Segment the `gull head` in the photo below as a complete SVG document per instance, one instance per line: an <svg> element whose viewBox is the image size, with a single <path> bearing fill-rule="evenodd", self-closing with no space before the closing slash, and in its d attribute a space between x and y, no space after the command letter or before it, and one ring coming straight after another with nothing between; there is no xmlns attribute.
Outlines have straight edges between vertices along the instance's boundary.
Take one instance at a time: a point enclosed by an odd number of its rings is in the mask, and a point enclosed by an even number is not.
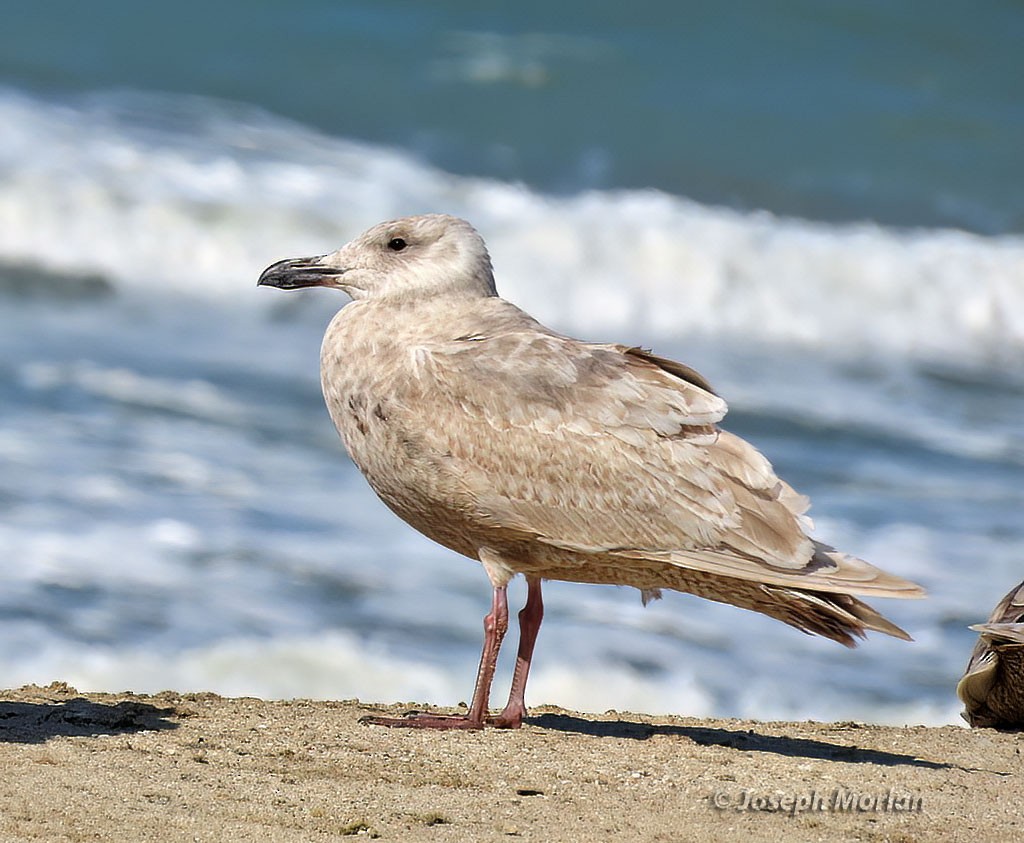
<svg viewBox="0 0 1024 843"><path fill-rule="evenodd" d="M341 289L354 299L388 300L396 303L449 295L477 298L496 295L490 259L482 238L468 222L453 216L431 213L384 222L369 229L333 253L321 256L286 259L273 264L261 274L257 285L291 289L319 286Z"/></svg>

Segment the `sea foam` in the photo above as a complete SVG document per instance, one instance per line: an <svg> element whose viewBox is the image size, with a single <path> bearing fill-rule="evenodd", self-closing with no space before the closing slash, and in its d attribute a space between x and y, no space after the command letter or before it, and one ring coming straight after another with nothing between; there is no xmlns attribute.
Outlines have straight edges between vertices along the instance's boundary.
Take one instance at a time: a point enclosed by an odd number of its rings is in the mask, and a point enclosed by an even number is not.
<svg viewBox="0 0 1024 843"><path fill-rule="evenodd" d="M269 298L250 295L253 280L264 265L283 256L328 252L379 219L438 210L470 218L489 242L502 292L545 320L579 333L668 337L714 335L854 355L870 352L910 358L1005 363L1024 352L1024 240L1017 237L986 237L953 230L895 230L868 223L833 225L707 206L657 191L594 191L567 197L549 196L516 184L447 174L402 151L325 135L254 109L201 98L115 93L55 103L0 89L0 119L6 127L0 145L0 261L31 264L57 272L102 275L123 291L210 297L241 306L270 307Z"/></svg>

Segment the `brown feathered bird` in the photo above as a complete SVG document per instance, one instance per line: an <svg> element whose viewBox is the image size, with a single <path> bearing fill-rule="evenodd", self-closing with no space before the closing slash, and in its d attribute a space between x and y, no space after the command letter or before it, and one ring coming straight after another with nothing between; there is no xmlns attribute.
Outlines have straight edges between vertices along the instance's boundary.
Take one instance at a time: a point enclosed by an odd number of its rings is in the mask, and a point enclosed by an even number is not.
<svg viewBox="0 0 1024 843"><path fill-rule="evenodd" d="M965 672L957 686L957 694L966 707L962 715L972 727L989 727L1020 730L1024 727L1024 581L1011 590L994 609L987 623L970 626L980 634Z"/></svg>
<svg viewBox="0 0 1024 843"><path fill-rule="evenodd" d="M340 289L354 299L334 317L322 341L321 376L326 405L350 455L380 498L400 517L429 538L482 563L494 589L473 701L464 718L421 713L407 718L370 718L377 724L445 728L518 727L526 713L524 690L542 614L542 579L634 586L646 601L668 588L753 610L852 647L868 628L908 640L906 633L854 596L922 597L921 587L807 537L807 500L775 475L769 462L747 442L718 427L727 405L693 369L640 348L584 342L553 332L496 294L490 260L482 238L466 221L445 215L426 215L380 223L330 255L279 261L265 270L257 283L287 289L320 286ZM488 698L499 647L508 624L506 585L517 572L526 575L528 599L520 615L520 642L509 701L500 715L488 716Z"/></svg>

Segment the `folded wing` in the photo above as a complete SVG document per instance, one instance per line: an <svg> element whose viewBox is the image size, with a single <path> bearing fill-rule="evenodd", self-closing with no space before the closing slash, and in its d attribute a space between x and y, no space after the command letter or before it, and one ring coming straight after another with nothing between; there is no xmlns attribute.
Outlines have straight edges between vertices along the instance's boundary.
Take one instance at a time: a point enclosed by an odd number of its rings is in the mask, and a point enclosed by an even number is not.
<svg viewBox="0 0 1024 843"><path fill-rule="evenodd" d="M672 566L761 583L835 593L901 597L922 596L920 587L808 538L807 500L776 476L769 462L747 442L715 426L726 415L726 403L689 367L637 348L586 343L531 329L467 337L418 349L420 363L443 388L418 397L447 423L433 426L434 447L457 465L474 501L480 523L535 538L538 542L584 554L600 554L656 566ZM458 406L438 406L435 402L457 402Z"/></svg>

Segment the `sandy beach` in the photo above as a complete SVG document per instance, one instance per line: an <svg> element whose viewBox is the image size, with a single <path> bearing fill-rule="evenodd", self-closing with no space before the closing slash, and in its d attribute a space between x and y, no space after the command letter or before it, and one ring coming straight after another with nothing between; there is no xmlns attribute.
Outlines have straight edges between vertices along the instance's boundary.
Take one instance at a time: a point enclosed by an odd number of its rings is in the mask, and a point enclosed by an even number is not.
<svg viewBox="0 0 1024 843"><path fill-rule="evenodd" d="M1016 838L1024 827L1019 808L1024 765L1019 734L954 727L880 727L854 723L774 722L658 717L629 713L581 714L547 706L535 707L521 731L427 732L364 726L358 719L371 711L397 714L423 705L380 706L351 701L229 699L210 694L83 694L60 682L0 692L0 766L5 771L0 800L0 840L317 841L362 838L409 841L484 840L590 841L625 840L657 841L762 839L813 840L1003 840Z"/></svg>

